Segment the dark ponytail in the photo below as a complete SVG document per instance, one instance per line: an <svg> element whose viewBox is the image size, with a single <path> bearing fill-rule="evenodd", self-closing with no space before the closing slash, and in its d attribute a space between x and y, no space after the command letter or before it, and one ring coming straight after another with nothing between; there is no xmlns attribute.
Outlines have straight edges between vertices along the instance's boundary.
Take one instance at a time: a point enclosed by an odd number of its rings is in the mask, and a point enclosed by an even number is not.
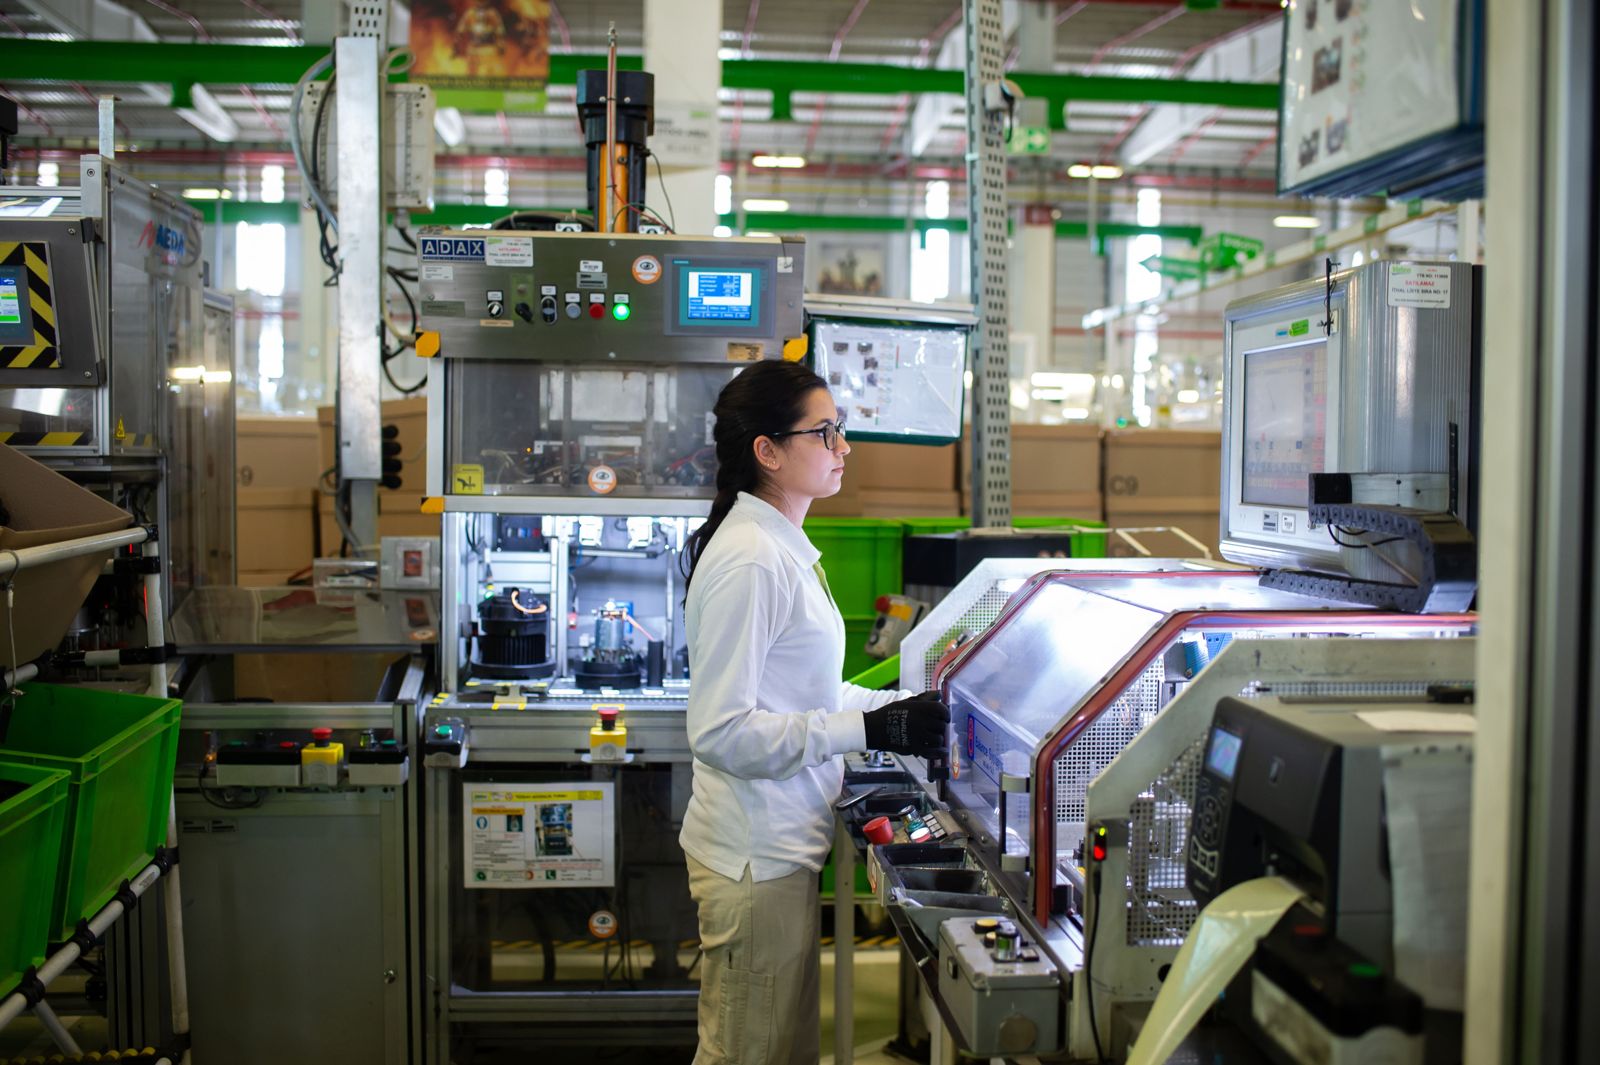
<svg viewBox="0 0 1600 1065"><path fill-rule="evenodd" d="M723 388L714 407L714 439L717 461L716 494L706 523L688 537L680 563L684 573L686 591L705 548L731 510L740 492L754 492L762 483L762 469L755 459L754 444L759 436L789 429L804 416L806 399L813 390L827 387L824 379L799 363L765 359L746 368Z"/></svg>

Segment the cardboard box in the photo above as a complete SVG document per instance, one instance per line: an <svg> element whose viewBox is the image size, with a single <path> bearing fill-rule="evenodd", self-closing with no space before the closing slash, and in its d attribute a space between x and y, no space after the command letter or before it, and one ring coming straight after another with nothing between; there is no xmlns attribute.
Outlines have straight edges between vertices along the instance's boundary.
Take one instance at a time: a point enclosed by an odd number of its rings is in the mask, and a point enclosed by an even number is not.
<svg viewBox="0 0 1600 1065"><path fill-rule="evenodd" d="M315 492L310 488L240 488L237 495L236 555L241 585L245 586L244 573L278 573L278 580L269 583L282 583L287 577L310 566L315 556Z"/></svg>
<svg viewBox="0 0 1600 1065"><path fill-rule="evenodd" d="M1106 522L1110 527L1127 529L1172 526L1181 528L1209 549L1212 558L1219 559L1219 503L1217 498L1143 497L1137 501L1107 496ZM1155 557L1200 557L1193 545L1178 535L1163 533L1134 534L1139 541ZM1115 557L1130 557L1139 554L1120 537L1112 536L1108 538L1108 553Z"/></svg>
<svg viewBox="0 0 1600 1065"><path fill-rule="evenodd" d="M1216 511L1220 495L1221 433L1215 431L1145 430L1116 430L1105 433L1104 490L1109 512L1114 500L1185 499L1209 499ZM1155 509L1147 504L1140 504L1145 511Z"/></svg>
<svg viewBox="0 0 1600 1065"><path fill-rule="evenodd" d="M322 462L317 418L309 416L256 416L239 416L236 421L236 443L237 483L240 489L289 488L314 489L322 472L332 464Z"/></svg>
<svg viewBox="0 0 1600 1065"><path fill-rule="evenodd" d="M943 492L955 489L957 446L953 444L932 446L871 442L851 443L851 451L846 460L845 484L840 494L873 490Z"/></svg>
<svg viewBox="0 0 1600 1065"><path fill-rule="evenodd" d="M1043 426L1039 425L1012 425L1011 430L1011 483L1014 497L1048 495L1058 496L1100 494L1101 432L1098 426L1086 425ZM960 487L963 492L971 492L971 437L961 443Z"/></svg>
<svg viewBox="0 0 1600 1065"><path fill-rule="evenodd" d="M409 536L437 537L441 535L441 516L421 513L421 504L424 497L421 493L379 492L378 532L380 540L384 537ZM342 536L334 517L334 497L326 492L317 496L317 519L320 538L319 557L334 557L339 555Z"/></svg>
<svg viewBox="0 0 1600 1065"><path fill-rule="evenodd" d="M921 517L959 516L960 495L952 489L943 491L908 491L889 489L862 490L859 496L860 508L857 516L877 518Z"/></svg>
<svg viewBox="0 0 1600 1065"><path fill-rule="evenodd" d="M22 453L0 443L0 499L9 515L0 526L0 551L25 549L117 531L134 524L132 516ZM58 645L113 550L109 549L90 555L73 557L19 571L13 576L14 596L11 610L0 609L0 664L9 669L35 659Z"/></svg>
<svg viewBox="0 0 1600 1065"><path fill-rule="evenodd" d="M421 495L426 489L427 449L427 403L424 396L386 401L381 406L381 423L396 425L399 434L402 486L395 492ZM319 407L317 417L320 445L319 472L335 465L334 432L334 407Z"/></svg>

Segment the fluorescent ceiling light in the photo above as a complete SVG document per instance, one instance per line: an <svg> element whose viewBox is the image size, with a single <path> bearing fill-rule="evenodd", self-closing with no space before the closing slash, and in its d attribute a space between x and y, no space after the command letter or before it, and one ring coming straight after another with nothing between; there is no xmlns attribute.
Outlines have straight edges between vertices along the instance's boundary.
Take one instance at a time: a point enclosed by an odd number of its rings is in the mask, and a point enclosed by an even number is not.
<svg viewBox="0 0 1600 1065"><path fill-rule="evenodd" d="M232 379L231 371L225 370L217 370L215 371L207 370L202 373L202 382L208 384L229 383Z"/></svg>
<svg viewBox="0 0 1600 1065"><path fill-rule="evenodd" d="M1084 420L1088 419L1090 415L1090 411L1086 408L1072 407L1066 407L1060 412L1065 419L1070 420Z"/></svg>
<svg viewBox="0 0 1600 1065"><path fill-rule="evenodd" d="M1041 371L1031 374L1031 384L1036 388L1072 389L1085 390L1094 387L1095 379L1094 375L1089 373L1074 373Z"/></svg>
<svg viewBox="0 0 1600 1065"><path fill-rule="evenodd" d="M203 366L179 366L171 368L168 376L175 382L199 382L203 380L206 371Z"/></svg>
<svg viewBox="0 0 1600 1065"><path fill-rule="evenodd" d="M1068 176L1077 179L1085 179L1092 178L1106 180L1113 180L1121 177L1123 173L1121 166L1109 165L1092 165L1083 163L1069 165Z"/></svg>
<svg viewBox="0 0 1600 1065"><path fill-rule="evenodd" d="M1320 227L1321 221L1315 217L1300 215L1280 215L1273 219L1274 226L1279 228L1294 229L1315 229Z"/></svg>
<svg viewBox="0 0 1600 1065"><path fill-rule="evenodd" d="M1177 400L1181 403L1197 403L1200 399L1200 395L1198 391L1193 389L1180 390L1177 394Z"/></svg>
<svg viewBox="0 0 1600 1065"><path fill-rule="evenodd" d="M782 199L749 198L742 201L742 209L748 212L765 213L776 213L787 212L790 207L789 201Z"/></svg>
<svg viewBox="0 0 1600 1065"><path fill-rule="evenodd" d="M719 225L713 228L713 236L719 238L728 238L733 235L731 227L723 225Z"/></svg>
<svg viewBox="0 0 1600 1065"><path fill-rule="evenodd" d="M231 191L226 189L195 187L184 189L181 194L183 198L193 200L208 200L231 199Z"/></svg>
<svg viewBox="0 0 1600 1065"><path fill-rule="evenodd" d="M794 169L803 168L807 163L803 156L793 155L756 154L752 160L752 165L761 168L773 168Z"/></svg>
<svg viewBox="0 0 1600 1065"><path fill-rule="evenodd" d="M174 109L179 116L212 139L224 143L235 141L240 133L240 128L231 115L203 85L196 84L191 87L190 97L194 107Z"/></svg>

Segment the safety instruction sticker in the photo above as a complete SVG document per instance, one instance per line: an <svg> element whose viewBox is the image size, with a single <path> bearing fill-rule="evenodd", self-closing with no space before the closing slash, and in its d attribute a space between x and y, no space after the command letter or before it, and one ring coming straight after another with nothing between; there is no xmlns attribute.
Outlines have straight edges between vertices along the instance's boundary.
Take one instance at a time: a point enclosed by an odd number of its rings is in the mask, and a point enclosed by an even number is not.
<svg viewBox="0 0 1600 1065"><path fill-rule="evenodd" d="M1390 307L1411 307L1429 309L1448 309L1451 304L1451 272L1448 266L1401 263L1393 263L1390 268L1388 287L1388 302Z"/></svg>
<svg viewBox="0 0 1600 1065"><path fill-rule="evenodd" d="M484 467L480 464L456 464L452 467L451 492L458 495L482 495L484 484Z"/></svg>
<svg viewBox="0 0 1600 1065"><path fill-rule="evenodd" d="M533 237L526 235L486 236L484 260L487 266L528 267L533 266Z"/></svg>
<svg viewBox="0 0 1600 1065"><path fill-rule="evenodd" d="M585 781L541 784L463 784L465 888L525 889L571 887L610 887L615 885L614 783Z"/></svg>

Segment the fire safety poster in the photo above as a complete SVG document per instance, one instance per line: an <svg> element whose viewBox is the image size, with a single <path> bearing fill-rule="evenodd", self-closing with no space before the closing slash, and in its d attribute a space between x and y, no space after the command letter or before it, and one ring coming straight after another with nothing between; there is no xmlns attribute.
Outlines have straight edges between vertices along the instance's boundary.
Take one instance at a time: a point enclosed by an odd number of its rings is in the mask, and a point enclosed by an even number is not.
<svg viewBox="0 0 1600 1065"><path fill-rule="evenodd" d="M411 77L437 86L470 89L504 89L543 93L549 77L549 0L412 0L409 43L415 59Z"/></svg>
<svg viewBox="0 0 1600 1065"><path fill-rule="evenodd" d="M547 784L463 784L465 888L527 889L574 887L612 887L615 882L614 789L613 782L571 782Z"/></svg>

